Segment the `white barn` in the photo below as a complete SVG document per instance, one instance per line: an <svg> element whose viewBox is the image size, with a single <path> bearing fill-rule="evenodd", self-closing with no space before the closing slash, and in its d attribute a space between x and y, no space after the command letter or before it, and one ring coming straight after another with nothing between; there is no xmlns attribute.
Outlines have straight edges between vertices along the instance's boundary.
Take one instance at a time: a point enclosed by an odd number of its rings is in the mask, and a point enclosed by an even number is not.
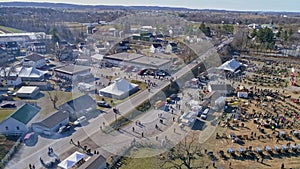
<svg viewBox="0 0 300 169"><path fill-rule="evenodd" d="M29 104L24 104L19 108L12 114L7 118L0 123L0 133L4 135L20 135L27 132L30 122L36 115L40 110L40 108L34 106Z"/></svg>

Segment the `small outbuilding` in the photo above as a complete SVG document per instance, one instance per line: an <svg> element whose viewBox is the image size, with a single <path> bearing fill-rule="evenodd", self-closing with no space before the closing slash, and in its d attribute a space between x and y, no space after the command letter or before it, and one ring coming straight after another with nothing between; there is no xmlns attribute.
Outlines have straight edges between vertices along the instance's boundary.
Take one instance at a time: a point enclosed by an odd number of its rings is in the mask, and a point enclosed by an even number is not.
<svg viewBox="0 0 300 169"><path fill-rule="evenodd" d="M39 87L35 86L23 86L16 92L16 96L22 98L33 98L37 96L40 92Z"/></svg>

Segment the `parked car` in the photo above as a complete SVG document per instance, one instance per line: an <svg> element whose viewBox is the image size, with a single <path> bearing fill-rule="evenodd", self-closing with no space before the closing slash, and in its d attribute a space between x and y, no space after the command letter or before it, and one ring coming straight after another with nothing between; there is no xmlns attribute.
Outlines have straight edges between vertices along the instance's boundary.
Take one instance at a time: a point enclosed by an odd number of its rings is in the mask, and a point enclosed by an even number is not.
<svg viewBox="0 0 300 169"><path fill-rule="evenodd" d="M71 126L69 125L65 125L67 126L63 126L59 128L58 133L62 133L70 130L71 128Z"/></svg>
<svg viewBox="0 0 300 169"><path fill-rule="evenodd" d="M79 117L76 121L75 120L73 124L75 125L79 125L87 120L86 116L83 116Z"/></svg>
<svg viewBox="0 0 300 169"><path fill-rule="evenodd" d="M2 105L1 104L1 108L15 108L17 106L15 104L11 103L7 103Z"/></svg>
<svg viewBox="0 0 300 169"><path fill-rule="evenodd" d="M107 103L104 101L98 101L97 104L99 107L111 108L111 106Z"/></svg>

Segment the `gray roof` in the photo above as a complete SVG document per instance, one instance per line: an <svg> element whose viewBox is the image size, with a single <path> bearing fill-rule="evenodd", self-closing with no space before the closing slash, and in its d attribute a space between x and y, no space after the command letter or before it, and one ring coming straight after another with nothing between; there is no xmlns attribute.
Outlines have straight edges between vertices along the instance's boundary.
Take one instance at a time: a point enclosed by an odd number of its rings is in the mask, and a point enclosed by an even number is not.
<svg viewBox="0 0 300 169"><path fill-rule="evenodd" d="M220 91L221 90L232 91L235 89L229 84L210 84L212 91Z"/></svg>
<svg viewBox="0 0 300 169"><path fill-rule="evenodd" d="M67 112L58 111L53 114L49 116L42 121L36 124L38 124L44 126L51 129L52 128L56 126L57 124L66 119L69 118L69 113Z"/></svg>
<svg viewBox="0 0 300 169"><path fill-rule="evenodd" d="M95 100L87 94L86 94L82 96L81 96L66 103L64 104L68 104L75 112L82 110L85 110L91 107L91 105L96 104Z"/></svg>
<svg viewBox="0 0 300 169"><path fill-rule="evenodd" d="M85 169L92 169L99 168L99 166L100 166L104 163L106 163L106 158L104 156L100 155L93 161L93 162L88 165Z"/></svg>
<svg viewBox="0 0 300 169"><path fill-rule="evenodd" d="M11 117L23 123L23 124L27 124L40 110L40 108L34 106L26 103L13 113L10 117Z"/></svg>
<svg viewBox="0 0 300 169"><path fill-rule="evenodd" d="M40 60L44 59L44 57L42 55L34 53L31 54L25 57L26 60L28 60L36 62Z"/></svg>
<svg viewBox="0 0 300 169"><path fill-rule="evenodd" d="M62 67L56 68L55 71L64 73L72 75L75 74L85 71L89 70L90 72L90 67L76 65L70 64L72 65L67 65Z"/></svg>

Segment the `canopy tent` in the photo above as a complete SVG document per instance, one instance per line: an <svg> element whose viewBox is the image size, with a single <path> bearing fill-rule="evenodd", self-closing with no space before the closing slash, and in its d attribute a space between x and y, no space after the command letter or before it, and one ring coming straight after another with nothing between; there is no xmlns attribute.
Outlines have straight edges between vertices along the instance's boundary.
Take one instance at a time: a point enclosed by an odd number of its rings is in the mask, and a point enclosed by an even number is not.
<svg viewBox="0 0 300 169"><path fill-rule="evenodd" d="M127 80L118 78L119 79L116 79L114 83L110 85L105 88L104 88L99 91L102 96L114 98L119 99L123 99L138 91L139 88L138 85L131 83L130 84Z"/></svg>
<svg viewBox="0 0 300 169"><path fill-rule="evenodd" d="M241 65L242 64L234 59L231 60L227 61L217 68L217 69L222 70L233 72L235 72Z"/></svg>
<svg viewBox="0 0 300 169"><path fill-rule="evenodd" d="M58 166L64 169L69 169L73 167L75 165L81 160L85 157L85 155L81 153L76 151L77 152L75 152L66 159L59 163Z"/></svg>

